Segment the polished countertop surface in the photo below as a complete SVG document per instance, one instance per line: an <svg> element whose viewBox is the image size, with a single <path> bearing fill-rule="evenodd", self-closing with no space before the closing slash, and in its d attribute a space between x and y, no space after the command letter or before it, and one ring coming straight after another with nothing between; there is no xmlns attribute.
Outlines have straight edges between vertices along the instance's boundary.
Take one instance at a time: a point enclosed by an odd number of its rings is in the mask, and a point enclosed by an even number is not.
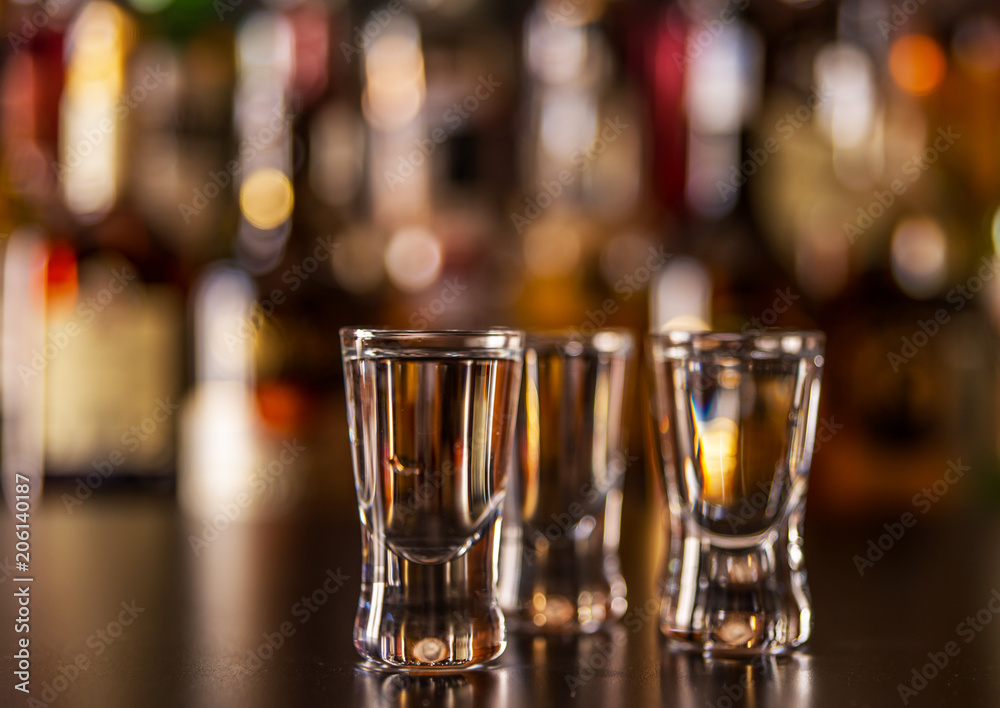
<svg viewBox="0 0 1000 708"><path fill-rule="evenodd" d="M283 706L687 706L727 708L734 706L997 706L1000 700L1000 586L1000 520L952 513L901 530L874 523L844 528L810 521L806 529L806 549L815 613L815 630L805 650L783 659L726 660L671 653L657 630L655 601L635 590L626 617L609 631L587 636L546 638L512 635L505 655L493 666L460 674L426 677L374 671L361 664L350 639L360 577L360 536L356 516L346 512L318 520L231 523L213 533L204 524L184 517L170 498L114 494L67 511L52 494L33 512L30 601L30 697L13 689L17 594L26 583L15 581L13 515L0 512L0 637L3 641L0 680L4 706Z"/></svg>

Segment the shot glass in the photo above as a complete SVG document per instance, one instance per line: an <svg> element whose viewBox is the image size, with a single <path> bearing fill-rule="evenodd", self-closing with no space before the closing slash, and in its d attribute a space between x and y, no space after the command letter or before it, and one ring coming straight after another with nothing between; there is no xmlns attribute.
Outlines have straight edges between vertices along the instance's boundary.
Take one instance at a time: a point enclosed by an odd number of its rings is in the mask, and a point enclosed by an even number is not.
<svg viewBox="0 0 1000 708"><path fill-rule="evenodd" d="M781 654L807 641L811 628L811 609L803 560L802 537L808 474L813 448L823 360L824 334L812 331L765 330L747 333L672 331L649 335L652 426L662 456L671 527L660 620L662 632L680 647L718 654Z"/></svg>
<svg viewBox="0 0 1000 708"><path fill-rule="evenodd" d="M455 670L469 667L499 656L506 646L505 623L496 595L499 524L513 441L523 353L523 333L509 330L420 332L347 328L341 331L349 426L362 532L363 561L359 604L353 640L361 656L383 665L420 670Z"/></svg>
<svg viewBox="0 0 1000 708"><path fill-rule="evenodd" d="M623 478L627 462L625 416L634 343L628 331L605 329L588 336L568 332L529 334L525 347L525 365L517 431L517 465L509 483L501 557L500 599L508 620L518 628L544 632L592 631L625 613L626 586L619 569L618 551Z"/></svg>

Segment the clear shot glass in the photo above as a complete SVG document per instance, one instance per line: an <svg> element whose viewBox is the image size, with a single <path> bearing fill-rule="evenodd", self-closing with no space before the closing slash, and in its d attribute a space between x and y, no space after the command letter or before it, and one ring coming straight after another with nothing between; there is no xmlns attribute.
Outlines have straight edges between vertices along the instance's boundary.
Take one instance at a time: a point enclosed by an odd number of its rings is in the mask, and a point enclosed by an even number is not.
<svg viewBox="0 0 1000 708"><path fill-rule="evenodd" d="M520 409L518 418L516 467L509 484L501 556L500 599L508 620L517 628L543 632L595 631L603 624L621 616L626 608L626 585L620 573L618 551L623 478L627 463L625 415L634 348L633 337L627 331L607 329L585 336L571 332L528 334Z"/></svg>
<svg viewBox="0 0 1000 708"><path fill-rule="evenodd" d="M807 641L811 627L811 609L803 561L802 530L823 363L824 334L812 331L764 330L747 333L671 331L649 335L650 397L654 436L659 444L671 521L671 532L661 608L661 631L680 647L718 654L783 653Z"/></svg>
<svg viewBox="0 0 1000 708"><path fill-rule="evenodd" d="M354 643L361 656L383 665L420 670L457 670L479 664L502 654L506 642L504 617L497 604L496 581L500 518L513 441L523 353L523 333L509 330L419 332L346 328L340 331L355 479L362 529L363 564L359 605L354 631Z"/></svg>

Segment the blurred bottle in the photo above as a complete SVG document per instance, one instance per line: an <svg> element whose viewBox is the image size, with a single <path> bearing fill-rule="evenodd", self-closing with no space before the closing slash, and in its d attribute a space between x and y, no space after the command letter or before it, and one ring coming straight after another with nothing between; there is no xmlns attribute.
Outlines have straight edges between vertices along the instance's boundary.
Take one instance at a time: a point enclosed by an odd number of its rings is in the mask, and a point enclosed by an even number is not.
<svg viewBox="0 0 1000 708"><path fill-rule="evenodd" d="M12 52L8 52L0 72L0 156L0 230L4 235L2 246L2 289L0 293L0 321L2 325L2 351L0 355L0 479L4 495L12 501L15 474L30 476L32 496L42 493L45 441L45 368L59 350L47 329L46 305L49 291L49 255L52 249L52 233L64 227L66 220L55 186L55 175L49 166L56 156L58 128L57 107L62 86L62 48L69 7L43 16L45 23L36 22L28 7L14 7L2 18ZM69 338L64 334L56 339L61 343Z"/></svg>
<svg viewBox="0 0 1000 708"><path fill-rule="evenodd" d="M630 79L615 42L616 19L603 2L558 3L541 0L530 8L524 20L523 46L524 86L519 127L519 181L506 213L520 246L524 272L517 308L521 322L537 328L569 327L586 336L609 324L643 328L645 323L645 293L654 274L665 264L666 256L650 228L649 189L643 186L643 129L638 89Z"/></svg>
<svg viewBox="0 0 1000 708"><path fill-rule="evenodd" d="M171 476L174 420L184 352L181 325L182 290L174 260L137 207L140 194L130 179L138 172L130 146L132 131L144 132L141 118L169 106L174 76L169 56L137 35L133 14L121 7L97 0L26 17L18 35L26 40L4 68L4 172L18 208L6 213L13 231L36 226L45 244L46 263L41 292L43 339L18 362L12 350L4 356L4 369L15 368L24 386L37 386L45 408L40 442L48 475L73 478L74 490L64 498L70 511L101 486L126 479ZM15 300L5 299L4 311L20 306Z"/></svg>
<svg viewBox="0 0 1000 708"><path fill-rule="evenodd" d="M988 357L968 353L967 345L985 333L976 309L958 305L956 290L978 266L983 244L968 216L974 209L944 157L956 144L957 136L935 117L935 107L947 73L947 58L938 38L920 33L921 17L913 18L906 32L882 34L878 29L891 19L888 4L845 1L836 6L836 23L815 13L815 29L782 46L774 61L780 72L769 92L760 122L785 134L754 186L755 206L771 248L796 277L798 290L819 309L821 326L828 331L828 362L813 476L817 510L844 513L912 509L916 495L943 477L949 460L969 460L978 444L962 410L990 410Z"/></svg>
<svg viewBox="0 0 1000 708"><path fill-rule="evenodd" d="M84 4L69 29L66 45L66 81L59 107L59 151L54 164L62 200L72 220L64 242L53 251L52 263L61 282L49 301L50 331L77 332L62 352L47 365L46 465L50 473L77 477L85 472L89 489L131 476L172 477L175 416L183 373L184 346L182 320L184 276L170 242L173 223L159 221L149 207L149 194L158 190L170 194L172 173L164 169L152 147L176 110L179 81L175 55L170 46L139 35L135 16L123 7L96 0ZM160 179L150 181L146 159L161 167Z"/></svg>
<svg viewBox="0 0 1000 708"><path fill-rule="evenodd" d="M191 300L194 382L184 407L178 492L185 511L214 520L220 513L232 521L288 511L301 491L300 470L306 448L299 440L307 397L299 372L311 348L302 319L307 313L299 291L305 282L323 277L318 271L321 262L330 262L328 249L306 260L293 239L294 176L304 157L295 135L297 102L304 95L310 98L324 87L327 17L307 4L290 11L254 10L237 19L232 49L235 68L230 113L221 118L231 126L233 141L207 165L202 201L216 200L227 213L223 223L230 258L209 263L199 274ZM297 63L298 36L291 17L300 12L314 12L297 25L321 35L314 45L324 56Z"/></svg>

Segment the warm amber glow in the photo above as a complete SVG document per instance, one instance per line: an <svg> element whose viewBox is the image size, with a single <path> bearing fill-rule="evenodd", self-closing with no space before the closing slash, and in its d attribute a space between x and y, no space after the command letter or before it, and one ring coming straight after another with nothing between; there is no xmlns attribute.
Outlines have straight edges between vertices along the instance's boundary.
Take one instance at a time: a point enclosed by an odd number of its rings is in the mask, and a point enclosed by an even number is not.
<svg viewBox="0 0 1000 708"><path fill-rule="evenodd" d="M413 120L421 109L425 96L424 61L418 25L406 15L399 17L366 48L365 71L366 84L364 92L363 110L370 123L384 130L396 130Z"/></svg>
<svg viewBox="0 0 1000 708"><path fill-rule="evenodd" d="M721 417L700 426L700 439L702 470L702 494L704 499L712 503L724 503L733 496L733 484L737 463L737 455L739 432L737 424L729 418Z"/></svg>
<svg viewBox="0 0 1000 708"><path fill-rule="evenodd" d="M554 278L565 277L574 272L580 261L583 249L583 235L580 230L573 222L560 218L538 221L525 231L523 244L525 265L529 272L540 278Z"/></svg>
<svg viewBox="0 0 1000 708"><path fill-rule="evenodd" d="M292 183L284 173L274 168L262 168L251 173L243 183L240 190L240 208L246 219L254 226L261 229L275 228L285 222L291 216L294 200Z"/></svg>
<svg viewBox="0 0 1000 708"><path fill-rule="evenodd" d="M124 62L131 43L133 28L127 16L114 4L98 1L87 4L80 12L69 33L66 87L61 106L58 175L63 187L66 203L70 210L87 220L99 218L110 209L116 199L119 167L121 131L116 107L124 86Z"/></svg>
<svg viewBox="0 0 1000 708"><path fill-rule="evenodd" d="M912 34L900 38L894 42L890 51L889 62L890 73L897 84L907 92L917 95L923 95L931 92L940 84L945 74L946 60L942 49L933 38L923 35Z"/></svg>

